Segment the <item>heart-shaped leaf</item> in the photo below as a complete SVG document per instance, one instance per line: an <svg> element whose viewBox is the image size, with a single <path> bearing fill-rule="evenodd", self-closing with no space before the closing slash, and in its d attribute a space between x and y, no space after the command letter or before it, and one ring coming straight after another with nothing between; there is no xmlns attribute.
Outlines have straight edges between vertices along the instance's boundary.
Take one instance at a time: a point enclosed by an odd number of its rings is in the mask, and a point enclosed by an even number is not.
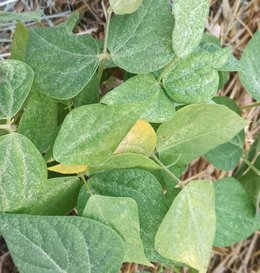
<svg viewBox="0 0 260 273"><path fill-rule="evenodd" d="M217 224L216 235L214 245L223 247L224 246L230 246L237 242L246 239L250 235L260 228L260 219L258 215L256 215L254 206L242 185L239 181L233 178L224 178L219 180L214 183L216 194L216 208Z"/></svg>
<svg viewBox="0 0 260 273"><path fill-rule="evenodd" d="M124 197L111 197L96 195L92 195L89 199L85 208L83 212L82 216L98 221L113 228L122 238L124 242L125 248L124 262L132 262L146 265L153 266L147 259L144 253L143 244L140 237L140 226L138 212L138 208L136 202L132 198Z"/></svg>
<svg viewBox="0 0 260 273"><path fill-rule="evenodd" d="M122 240L119 235L110 228L96 221L84 218L55 216L55 217L42 216L10 215L0 215L0 229L6 241L12 257L20 273L41 273L45 272L60 273L84 273L88 272L111 273L119 272L120 267L123 260L124 252L124 246Z"/></svg>
<svg viewBox="0 0 260 273"><path fill-rule="evenodd" d="M175 19L175 23L172 36L173 38L173 48L176 54L180 57L185 57L191 53L200 43L205 26L207 19L209 11L209 0L175 0L173 4L173 12Z"/></svg>
<svg viewBox="0 0 260 273"><path fill-rule="evenodd" d="M153 175L146 171L137 169L133 169L129 170L119 170L100 173L92 177L89 181L89 190L87 187L83 186L80 193L77 207L80 213L83 210L90 196L90 191L93 193L105 196L124 197L132 198L137 202L139 214L141 233L141 238L143 242L146 256L151 261L157 261L161 258L154 249L154 240L156 232L167 211L166 199L165 199L161 185Z"/></svg>
<svg viewBox="0 0 260 273"><path fill-rule="evenodd" d="M35 146L23 135L14 133L6 135L0 137L0 211L5 212L12 212L19 211L28 207L33 203L37 201L42 192L40 191L47 180L47 171L45 162Z"/></svg>
<svg viewBox="0 0 260 273"><path fill-rule="evenodd" d="M24 56L24 60L32 67L35 73L34 88L47 96L61 100L64 100L72 98L81 92L90 80L95 72L98 65L98 50L94 40L91 36L85 35L77 36L71 32L71 28L63 24L62 27L46 28L35 28L30 30L26 41L21 40L21 46L25 47L18 56ZM18 37L16 40L16 48L20 46ZM21 29L20 27L17 31Z"/></svg>
<svg viewBox="0 0 260 273"><path fill-rule="evenodd" d="M184 165L189 163L197 157L203 155L215 147L228 141L233 137L247 125L247 122L238 115L225 106L213 104L193 104L185 107L176 112L175 116L169 121L162 124L157 131L157 149L162 160L169 155L171 155L171 161L166 164L170 164L175 161L180 165Z"/></svg>
<svg viewBox="0 0 260 273"><path fill-rule="evenodd" d="M20 109L29 93L33 82L34 73L31 67L24 63L20 61L12 60L2 60L0 63L0 75L1 79L0 84L0 119L13 117Z"/></svg>
<svg viewBox="0 0 260 273"><path fill-rule="evenodd" d="M215 196L213 184L208 181L193 181L185 187L178 195L173 202L171 207L162 222L156 235L155 242L156 250L163 256L169 259L186 264L196 269L201 273L205 273L207 271L207 267L210 257L215 234L216 219L215 216Z"/></svg>
<svg viewBox="0 0 260 273"><path fill-rule="evenodd" d="M239 72L240 79L243 85L252 97L256 99L256 100L260 100L260 52L259 48L260 40L260 31L257 31L249 42L243 54L242 55L240 62L241 64L241 68Z"/></svg>
<svg viewBox="0 0 260 273"><path fill-rule="evenodd" d="M99 104L93 104L79 107L70 112L64 121L57 137L53 149L53 153L55 160L64 164L87 165L92 165L100 163L111 157L120 143L121 142L138 119L143 108L139 106L130 106L126 108L125 106L107 106Z"/></svg>
<svg viewBox="0 0 260 273"><path fill-rule="evenodd" d="M116 65L132 73L148 73L160 69L170 62L174 55L172 49L171 33L173 25L173 18L169 10L167 1L163 0L143 0L143 5L134 13L129 15L117 16L112 18L110 27L108 45L112 58Z"/></svg>
<svg viewBox="0 0 260 273"><path fill-rule="evenodd" d="M211 60L212 58L211 53L205 52L197 52L199 53L194 53L184 59L177 59L169 68L168 72L164 75L163 80L163 85L168 95L173 99L178 102L183 103L193 103L206 102L215 95L218 89L219 79L218 72L210 66L212 65Z"/></svg>

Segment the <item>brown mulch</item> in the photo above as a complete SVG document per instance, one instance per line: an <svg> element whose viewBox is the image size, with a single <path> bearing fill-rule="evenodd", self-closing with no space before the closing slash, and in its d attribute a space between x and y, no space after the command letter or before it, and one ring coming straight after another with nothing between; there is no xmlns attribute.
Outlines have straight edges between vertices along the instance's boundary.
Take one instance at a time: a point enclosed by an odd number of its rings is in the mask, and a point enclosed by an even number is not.
<svg viewBox="0 0 260 273"><path fill-rule="evenodd" d="M240 58L241 54L250 38L260 27L260 0L212 0L210 14L206 29L210 33L219 36L222 46L231 46L236 57ZM44 8L46 15L42 23L47 26L52 26L64 21L69 14L73 11L77 11L81 13L81 18L76 30L76 32L85 33L90 33L96 38L103 39L103 28L105 21L103 9L100 0L67 0L45 1L41 0L21 1L14 1L4 6L1 4L7 0L0 1L0 11L1 10L15 11L19 12ZM209 267L208 273L260 273L260 231L252 235L246 240L236 244L232 247L220 248L214 248L211 261ZM187 181L194 179L210 179L215 180L223 177L232 175L232 171L224 172L215 169L204 159L200 158L191 164L183 177ZM247 105L254 102L241 85L237 73L231 73L230 79L223 89L219 91L219 95L227 96L235 100L239 106ZM248 150L253 142L256 135L260 128L260 107L257 107L243 111L243 116L247 119L252 121L246 129L245 149ZM10 43L14 30L14 23L0 26L0 55L8 58L10 50ZM13 273L17 272L13 264L3 239L0 239L0 273ZM140 271L140 266L133 264L125 264L122 268L122 273L136 273ZM181 272L186 273L190 272L187 268L183 268ZM174 272L165 270L165 273L172 273ZM106 7L108 1L104 1ZM152 269L145 269L148 271Z"/></svg>

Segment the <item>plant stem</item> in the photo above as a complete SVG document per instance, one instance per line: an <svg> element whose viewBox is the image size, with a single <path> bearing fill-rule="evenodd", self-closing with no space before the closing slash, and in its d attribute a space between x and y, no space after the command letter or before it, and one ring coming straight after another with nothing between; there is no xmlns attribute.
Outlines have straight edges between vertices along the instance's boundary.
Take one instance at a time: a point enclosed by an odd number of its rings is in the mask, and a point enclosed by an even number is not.
<svg viewBox="0 0 260 273"><path fill-rule="evenodd" d="M248 160L246 159L248 158L243 158L244 161L249 167L251 169L259 176L260 176L260 170L259 170Z"/></svg>
<svg viewBox="0 0 260 273"><path fill-rule="evenodd" d="M83 182L87 189L91 196L92 194L93 196L93 194L90 187L88 182L87 181L84 175L85 174L79 174L78 176Z"/></svg>
<svg viewBox="0 0 260 273"><path fill-rule="evenodd" d="M252 108L259 106L260 106L260 102L259 101L248 105L245 105L240 107L241 110L244 110Z"/></svg>
<svg viewBox="0 0 260 273"><path fill-rule="evenodd" d="M111 17L113 11L112 10L110 6L106 12L106 18L107 20L105 30L105 34L104 45L103 52L100 56L100 63L98 71L98 83L100 84L103 73L105 68L105 64L108 57L108 42L109 32Z"/></svg>
<svg viewBox="0 0 260 273"><path fill-rule="evenodd" d="M153 153L152 157L158 165L162 167L162 169L166 172L168 176L172 178L174 181L178 183L178 186L183 187L182 183L167 167L158 159L160 158L157 158Z"/></svg>
<svg viewBox="0 0 260 273"><path fill-rule="evenodd" d="M6 118L6 124L0 124L0 129L7 131L10 133L14 133L16 130L16 126L12 124L12 119L10 118Z"/></svg>

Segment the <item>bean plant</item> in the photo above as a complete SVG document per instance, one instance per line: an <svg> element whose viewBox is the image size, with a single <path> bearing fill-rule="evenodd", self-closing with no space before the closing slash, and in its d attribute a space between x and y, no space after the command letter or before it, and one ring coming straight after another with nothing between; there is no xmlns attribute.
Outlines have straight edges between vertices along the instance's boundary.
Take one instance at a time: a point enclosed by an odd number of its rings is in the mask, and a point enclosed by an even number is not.
<svg viewBox="0 0 260 273"><path fill-rule="evenodd" d="M206 273L213 246L230 246L246 238L260 228L259 206L260 192L260 136L257 137L249 152L243 150L245 136L244 129L251 122L242 118L240 109L231 98L216 95L229 79L229 72L237 72L244 87L256 101L251 107L259 105L260 95L260 31L256 32L247 45L239 61L233 54L231 48L222 46L217 38L203 32L209 11L209 0L175 0L171 6L167 0L110 0L110 6L105 13L107 22L104 41L96 41L89 34L77 35L73 32L79 18L79 13L73 13L66 22L53 27L26 27L21 21L40 18L40 12L18 14L5 12L0 13L0 21L17 20L10 58L0 61L0 232L4 238L14 262L20 273L118 273L123 262L142 264L159 273L163 266L178 271L183 266L188 266L195 272ZM191 162L202 156L217 169L227 172L227 176L216 181L204 180L183 181L183 174ZM124 74L124 80L110 91L101 95L100 86L107 80L105 70L118 67ZM232 169L235 177L228 175Z"/></svg>

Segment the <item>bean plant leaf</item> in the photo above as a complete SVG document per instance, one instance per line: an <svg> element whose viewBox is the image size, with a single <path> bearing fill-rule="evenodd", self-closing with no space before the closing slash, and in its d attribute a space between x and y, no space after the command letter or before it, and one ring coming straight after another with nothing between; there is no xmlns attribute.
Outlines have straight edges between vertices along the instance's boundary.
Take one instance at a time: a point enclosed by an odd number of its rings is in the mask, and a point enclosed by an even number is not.
<svg viewBox="0 0 260 273"><path fill-rule="evenodd" d="M77 36L71 32L71 29L67 27L55 27L53 28L38 28L30 29L25 51L25 62L29 64L33 69L35 73L34 85L35 89L50 97L61 100L71 99L82 91L90 80L95 72L98 65L98 51L94 39L87 35ZM18 38L15 45L19 47Z"/></svg>
<svg viewBox="0 0 260 273"><path fill-rule="evenodd" d="M41 188L47 179L47 171L45 163L41 155L33 144L24 136L19 134L14 133L6 135L0 137L0 212L15 212L28 207L37 200L41 192Z"/></svg>
<svg viewBox="0 0 260 273"><path fill-rule="evenodd" d="M238 163L242 155L243 148L245 135L244 130L242 130L235 136L229 141L223 144L218 146L207 153L205 156L210 162L212 164L217 168L227 171L228 170L234 169L235 167ZM216 97L212 100L218 104L221 104L226 106L233 111L238 114L240 114L240 110L233 100L227 97Z"/></svg>
<svg viewBox="0 0 260 273"><path fill-rule="evenodd" d="M207 270L207 266L210 258L212 246L214 241L216 221L215 212L215 198L214 187L212 183L208 181L193 181L184 188L178 195L173 202L171 207L162 222L156 235L155 242L156 250L163 256L169 259L186 264L196 269L201 273L205 273Z"/></svg>
<svg viewBox="0 0 260 273"><path fill-rule="evenodd" d="M100 164L94 165L89 166L89 174L93 175L93 174L104 171L119 169L125 169L136 168L143 169L151 171L155 170L159 170L162 168L152 160L145 156L140 154L128 153L123 153L125 154L120 154L114 155L110 158Z"/></svg>
<svg viewBox="0 0 260 273"><path fill-rule="evenodd" d="M116 65L132 73L148 73L160 69L169 63L173 57L171 34L173 23L173 18L169 10L167 1L161 0L143 0L143 4L136 12L129 15L117 16L112 18L110 27L108 45L112 58Z"/></svg>
<svg viewBox="0 0 260 273"><path fill-rule="evenodd" d="M38 199L27 208L26 208L18 212L23 214L38 215L59 215L63 216L70 212L76 205L79 192L82 184L78 177L59 177L57 178L53 178L46 181L44 185L42 185L41 194Z"/></svg>
<svg viewBox="0 0 260 273"><path fill-rule="evenodd" d="M152 74L144 74L142 75L138 75L131 78L122 84L118 87L114 89L102 98L101 102L107 104L122 104L124 105L147 102L147 108L142 115L142 118L150 122L159 123L163 122L170 119L173 115L175 111L173 104L168 98Z"/></svg>
<svg viewBox="0 0 260 273"><path fill-rule="evenodd" d="M86 165L72 165L59 164L52 166L48 168L48 170L54 172L62 174L83 174L87 172L88 170L88 166Z"/></svg>
<svg viewBox="0 0 260 273"><path fill-rule="evenodd" d="M12 43L11 48L11 58L17 60L23 61L24 63L26 56L26 48L29 37L29 30L20 22L19 21L16 25L16 27Z"/></svg>
<svg viewBox="0 0 260 273"><path fill-rule="evenodd" d="M124 242L125 248L124 262L133 262L150 266L154 266L146 259L144 252L143 244L140 237L140 226L138 212L138 208L136 202L132 198L124 197L111 197L96 195L92 195L89 199L83 212L82 216L98 221L113 228L122 238Z"/></svg>
<svg viewBox="0 0 260 273"><path fill-rule="evenodd" d="M168 74L167 72L163 78L163 85L167 93L171 98L180 103L195 103L206 102L215 95L218 89L219 81L219 77L217 71L211 67L211 54L207 52L197 52L199 53L194 53L184 59L178 59L170 66Z"/></svg>
<svg viewBox="0 0 260 273"><path fill-rule="evenodd" d="M162 124L157 131L157 149L161 157L167 156L168 154L175 155L175 159L179 165L184 165L189 163L197 157L203 155L215 147L228 141L233 137L247 125L247 122L238 115L225 106L213 104L193 104L185 107L176 112L175 116L169 121ZM171 160L174 161L173 155Z"/></svg>
<svg viewBox="0 0 260 273"><path fill-rule="evenodd" d="M0 11L0 24L1 22L18 21L40 21L41 17L43 13L42 9L37 11L23 12L24 13L8 12Z"/></svg>
<svg viewBox="0 0 260 273"><path fill-rule="evenodd" d="M166 200L164 196L162 187L155 177L147 171L136 169L129 170L118 170L100 173L92 177L89 181L90 191L94 194L116 197L127 197L132 198L137 202L139 214L141 233L141 238L143 242L146 256L151 261L158 261L159 256L154 249L154 240L156 232L167 211ZM87 201L90 196L90 192L86 187L82 187L79 197L78 204L78 209L85 207Z"/></svg>
<svg viewBox="0 0 260 273"><path fill-rule="evenodd" d="M173 4L173 12L175 19L175 23L172 36L173 38L173 48L178 57L184 58L191 53L199 44L202 38L203 33L207 19L209 11L209 0L175 0Z"/></svg>
<svg viewBox="0 0 260 273"><path fill-rule="evenodd" d="M247 193L251 199L256 208L256 212L259 216L260 213L259 210L260 210L259 206L260 196L260 178L259 174L256 173L255 170L250 169L247 173L240 178L240 181L243 185ZM260 170L260 156L258 156L254 164L254 167L259 170Z"/></svg>
<svg viewBox="0 0 260 273"><path fill-rule="evenodd" d="M258 215L256 217L255 207L246 193L241 183L237 180L233 178L224 178L219 180L214 183L216 194L216 208L217 224L216 235L214 245L223 247L224 246L230 246L237 242L241 241L245 239L250 235L260 228L260 219Z"/></svg>
<svg viewBox="0 0 260 273"><path fill-rule="evenodd" d="M20 109L29 93L33 82L34 73L31 67L24 63L20 61L12 60L2 60L0 63L0 119L6 118L10 118L16 114Z"/></svg>
<svg viewBox="0 0 260 273"><path fill-rule="evenodd" d="M129 153L133 153L142 154L146 156L151 156L153 153L155 149L157 141L157 137L155 132L153 128L147 121L143 120L138 120L118 146L115 152L115 154Z"/></svg>
<svg viewBox="0 0 260 273"><path fill-rule="evenodd" d="M259 49L260 39L260 31L257 31L247 45L245 50L243 54L240 61L241 65L241 69L239 72L240 79L243 85L252 97L256 99L256 100L260 100L260 53Z"/></svg>
<svg viewBox="0 0 260 273"><path fill-rule="evenodd" d="M144 0L109 0L111 7L116 14L120 15L129 14L135 12L141 5L143 1Z"/></svg>
<svg viewBox="0 0 260 273"><path fill-rule="evenodd" d="M92 104L79 107L70 112L64 121L57 137L53 149L53 153L55 160L64 164L91 165L100 163L111 157L120 143L138 119L143 108L134 106L126 108L125 106L107 106L99 104Z"/></svg>
<svg viewBox="0 0 260 273"><path fill-rule="evenodd" d="M27 104L25 111L19 123L18 131L32 141L32 142L38 149L41 153L45 152L49 149L55 138L57 133L57 117L58 115L57 102L50 98L38 93L34 93Z"/></svg>
<svg viewBox="0 0 260 273"><path fill-rule="evenodd" d="M55 217L41 216L11 215L0 215L1 230L6 241L13 260L21 273L42 273L46 272L59 273L74 273L76 268L77 273L95 272L106 273L114 273L119 271L123 258L124 252L124 248L122 240L112 229L100 223L86 218L54 216Z"/></svg>

